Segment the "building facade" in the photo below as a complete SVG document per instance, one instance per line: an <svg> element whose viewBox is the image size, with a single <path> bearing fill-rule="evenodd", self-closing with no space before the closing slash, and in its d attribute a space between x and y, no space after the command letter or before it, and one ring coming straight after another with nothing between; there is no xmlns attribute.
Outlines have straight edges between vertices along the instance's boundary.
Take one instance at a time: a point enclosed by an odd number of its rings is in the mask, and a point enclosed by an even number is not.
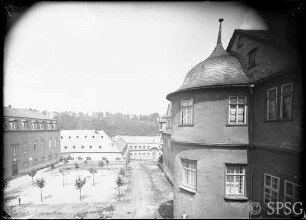
<svg viewBox="0 0 306 220"><path fill-rule="evenodd" d="M8 177L8 178L26 173L33 169L37 169L45 167L53 163L57 163L60 158L60 132L58 129L56 121L34 110L12 108L10 107L4 107L3 127L4 147L4 158L3 162L4 172L4 177Z"/></svg>
<svg viewBox="0 0 306 220"><path fill-rule="evenodd" d="M61 130L60 136L61 146L61 158L70 158L71 160L78 161L90 160L97 161L104 159L108 159L110 161L119 161L123 160L123 156L121 152L112 141L110 137L102 130L97 131L93 130Z"/></svg>
<svg viewBox="0 0 306 220"><path fill-rule="evenodd" d="M288 49L282 49L284 45L272 38L269 31L235 30L228 47L225 51L221 42L221 24L224 19L220 19L219 33L216 47L208 58L192 68L186 76L182 85L178 90L167 95L167 99L171 102L171 130L170 135L165 135L163 144L164 158L164 166L168 167L167 176L172 175L174 198L174 218L180 218L186 215L190 218L250 218L248 207L251 202L260 202L263 208L267 207L268 202L279 201L299 201L301 197L301 179L300 154L302 149L301 140L301 115L302 106L300 70L297 66L293 55L289 54Z"/></svg>
<svg viewBox="0 0 306 220"><path fill-rule="evenodd" d="M125 151L128 156L129 160L140 160L157 161L158 159L162 154L161 146L160 141L160 137L158 136L121 136L119 135L114 137L114 140L117 141L121 140L121 141L125 142L126 146L126 151Z"/></svg>

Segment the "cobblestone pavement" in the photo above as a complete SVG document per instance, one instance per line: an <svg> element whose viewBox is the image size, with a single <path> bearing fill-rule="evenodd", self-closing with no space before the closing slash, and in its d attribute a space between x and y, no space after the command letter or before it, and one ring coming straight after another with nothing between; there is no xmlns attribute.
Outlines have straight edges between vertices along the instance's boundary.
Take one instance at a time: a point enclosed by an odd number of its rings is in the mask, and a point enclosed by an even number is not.
<svg viewBox="0 0 306 220"><path fill-rule="evenodd" d="M171 185L166 178L163 172L161 171L156 162L131 161L130 165L130 169L127 176L128 182L125 192L125 196L122 200L115 203L112 218L172 218L173 214L172 202L173 200L172 186Z"/></svg>

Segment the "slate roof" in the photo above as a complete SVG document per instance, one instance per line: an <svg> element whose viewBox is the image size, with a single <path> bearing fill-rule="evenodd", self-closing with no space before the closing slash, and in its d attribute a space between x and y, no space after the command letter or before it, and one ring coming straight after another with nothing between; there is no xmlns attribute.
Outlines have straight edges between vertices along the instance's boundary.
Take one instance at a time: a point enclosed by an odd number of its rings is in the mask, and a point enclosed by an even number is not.
<svg viewBox="0 0 306 220"><path fill-rule="evenodd" d="M160 137L158 136L119 136L119 135L114 138L118 143L118 139L121 138L127 143L140 143L138 144L145 143L154 143L159 144L160 142Z"/></svg>
<svg viewBox="0 0 306 220"><path fill-rule="evenodd" d="M17 117L22 118L39 119L50 120L54 121L54 119L52 119L45 115L35 110L25 109L12 108L8 107L4 107L3 115L6 117Z"/></svg>

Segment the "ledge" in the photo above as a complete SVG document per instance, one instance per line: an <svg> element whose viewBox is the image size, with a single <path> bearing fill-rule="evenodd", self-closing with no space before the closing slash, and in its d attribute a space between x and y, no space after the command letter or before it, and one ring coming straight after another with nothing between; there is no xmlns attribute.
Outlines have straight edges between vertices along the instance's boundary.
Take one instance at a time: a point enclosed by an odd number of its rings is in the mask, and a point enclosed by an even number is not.
<svg viewBox="0 0 306 220"><path fill-rule="evenodd" d="M262 122L265 123L280 122L286 122L295 120L291 117L292 118L280 119L272 119L270 120L266 119Z"/></svg>
<svg viewBox="0 0 306 220"><path fill-rule="evenodd" d="M195 125L193 124L179 124L178 127L193 127Z"/></svg>
<svg viewBox="0 0 306 220"><path fill-rule="evenodd" d="M228 195L227 195L225 196L224 197L225 200L242 201L247 201L248 199L248 197L244 196L235 195L237 196L233 195L234 196Z"/></svg>
<svg viewBox="0 0 306 220"><path fill-rule="evenodd" d="M228 124L227 122L226 127L246 127L249 125L247 124Z"/></svg>
<svg viewBox="0 0 306 220"><path fill-rule="evenodd" d="M182 185L180 185L179 188L184 190L195 194L196 192L196 190L190 188Z"/></svg>

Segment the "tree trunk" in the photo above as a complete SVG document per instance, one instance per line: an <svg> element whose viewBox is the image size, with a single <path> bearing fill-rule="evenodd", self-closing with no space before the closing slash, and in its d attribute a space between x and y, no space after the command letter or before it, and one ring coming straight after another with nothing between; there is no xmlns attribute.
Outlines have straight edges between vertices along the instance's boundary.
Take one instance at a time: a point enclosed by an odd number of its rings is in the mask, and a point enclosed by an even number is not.
<svg viewBox="0 0 306 220"><path fill-rule="evenodd" d="M120 185L119 188L119 200L121 200L120 196L121 194L120 189Z"/></svg>
<svg viewBox="0 0 306 220"><path fill-rule="evenodd" d="M94 185L94 173L93 175L93 187Z"/></svg>
<svg viewBox="0 0 306 220"><path fill-rule="evenodd" d="M41 189L41 203L42 201L42 187Z"/></svg>
<svg viewBox="0 0 306 220"><path fill-rule="evenodd" d="M80 202L81 200L81 187L80 189Z"/></svg>
<svg viewBox="0 0 306 220"><path fill-rule="evenodd" d="M34 185L34 181L32 176L32 188Z"/></svg>
<svg viewBox="0 0 306 220"><path fill-rule="evenodd" d="M63 174L63 188L64 186L64 172Z"/></svg>

